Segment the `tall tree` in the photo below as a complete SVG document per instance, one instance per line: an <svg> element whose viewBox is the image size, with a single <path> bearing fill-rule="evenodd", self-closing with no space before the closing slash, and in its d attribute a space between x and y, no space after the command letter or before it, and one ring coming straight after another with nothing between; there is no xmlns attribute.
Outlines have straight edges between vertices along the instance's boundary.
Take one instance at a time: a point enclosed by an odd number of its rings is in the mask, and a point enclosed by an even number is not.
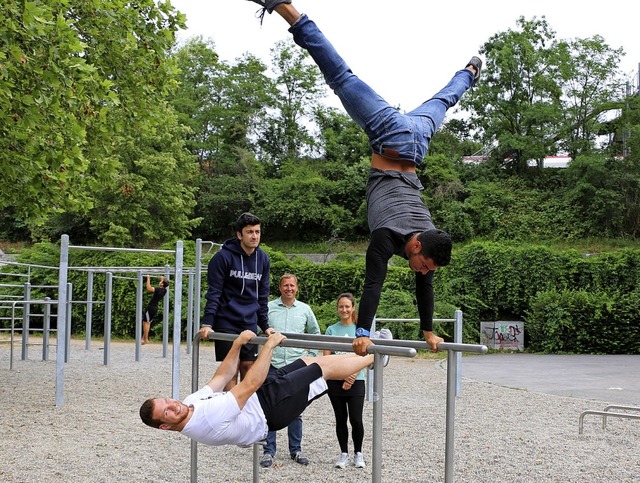
<svg viewBox="0 0 640 483"><path fill-rule="evenodd" d="M0 209L9 209L33 226L43 225L51 213L87 209L93 205L91 185L108 179L119 170L117 163L105 160L113 151L117 133L133 129L161 101L173 84L173 68L166 56L173 43L175 31L184 26L184 17L175 11L168 1L141 0L133 4L124 0L54 0L38 2L16 0L5 2L0 13L0 109L4 114L0 120Z"/></svg>
<svg viewBox="0 0 640 483"><path fill-rule="evenodd" d="M220 59L211 40L193 38L176 50L175 57L179 70L178 78L180 86L172 102L182 123L191 128L186 140L189 150L197 157L200 168L197 183L197 204L196 213L202 220L200 227L194 232L196 236L207 239L217 239L228 235L231 224L240 212L251 210L251 195L258 180L263 177L263 168L255 159L256 145L266 122L267 109L273 102L274 85L272 80L265 75L266 68L255 56L245 55L231 64Z"/></svg>
<svg viewBox="0 0 640 483"><path fill-rule="evenodd" d="M601 35L586 39L577 39L559 43L558 48L561 61L561 76L563 95L562 101L563 127L554 137L561 149L573 158L581 154L588 155L595 149L602 148L598 144L598 136L603 130L602 126L610 117L610 111L619 109L623 106L624 82L618 68L623 52L622 48L614 49L607 45Z"/></svg>
<svg viewBox="0 0 640 483"><path fill-rule="evenodd" d="M482 52L486 57L485 75L472 96L462 99L461 104L474 110L477 115L473 118L485 146L491 146L492 156L497 163L519 172L525 170L529 160L536 160L540 167L545 156L553 155L560 151L567 152L574 158L581 153L587 155L598 147L598 136L608 111L621 107L621 80L617 66L623 50L609 47L600 36L585 39L559 40L545 18L528 20L520 17L517 22L517 29L495 34L483 45Z"/></svg>
<svg viewBox="0 0 640 483"><path fill-rule="evenodd" d="M314 151L316 147L311 125L313 113L325 91L319 70L316 65L309 62L309 54L295 45L292 40L278 42L271 51L273 68L277 90L274 109L259 141L264 157L277 165L286 160L292 160Z"/></svg>
<svg viewBox="0 0 640 483"><path fill-rule="evenodd" d="M473 119L476 126L480 128L482 140L485 146L493 146L492 155L495 161L517 171L525 169L529 159L541 159L556 152L557 146L550 136L559 130L561 119L561 100L562 94L559 71L559 59L556 53L555 33L544 18L527 21L521 16L517 22L518 29L495 34L483 46L480 52L486 56L486 67L482 79L472 95L462 99L461 105L472 108L477 114Z"/></svg>

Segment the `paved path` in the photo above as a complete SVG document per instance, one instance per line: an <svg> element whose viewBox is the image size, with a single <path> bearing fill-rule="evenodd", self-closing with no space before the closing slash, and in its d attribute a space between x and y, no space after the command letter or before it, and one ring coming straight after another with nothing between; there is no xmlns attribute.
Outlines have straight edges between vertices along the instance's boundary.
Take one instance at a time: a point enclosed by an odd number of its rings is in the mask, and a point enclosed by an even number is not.
<svg viewBox="0 0 640 483"><path fill-rule="evenodd" d="M509 387L522 388L541 393L595 400L615 404L621 404L640 407L640 355L546 355L519 353L500 353L474 356L464 355L462 365L462 377L496 384Z"/></svg>

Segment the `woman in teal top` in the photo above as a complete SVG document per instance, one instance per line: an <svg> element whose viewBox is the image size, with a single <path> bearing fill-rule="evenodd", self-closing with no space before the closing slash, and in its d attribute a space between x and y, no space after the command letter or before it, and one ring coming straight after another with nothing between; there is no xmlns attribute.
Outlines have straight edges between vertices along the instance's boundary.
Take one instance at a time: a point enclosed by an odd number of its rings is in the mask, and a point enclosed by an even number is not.
<svg viewBox="0 0 640 483"><path fill-rule="evenodd" d="M348 438L349 434L347 420L351 424L354 449L354 467L363 469L365 465L362 450L362 445L364 437L363 412L365 389L365 368L357 373L353 374L344 380L328 380L328 394L335 413L336 423L336 433L341 450L341 455L334 467L339 468L345 468L349 462L348 445ZM354 296L350 293L343 293L338 297L337 306L340 321L328 327L325 334L336 336L355 337L357 315ZM324 355L329 355L333 351L324 351Z"/></svg>

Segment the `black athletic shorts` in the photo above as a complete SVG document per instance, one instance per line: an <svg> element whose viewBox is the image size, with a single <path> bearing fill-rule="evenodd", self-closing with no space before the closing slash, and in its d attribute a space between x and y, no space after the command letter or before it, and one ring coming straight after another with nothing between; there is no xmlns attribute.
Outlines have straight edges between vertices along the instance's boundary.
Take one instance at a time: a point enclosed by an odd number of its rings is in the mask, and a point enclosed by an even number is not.
<svg viewBox="0 0 640 483"><path fill-rule="evenodd" d="M214 340L215 354L216 361L223 361L229 352L233 344L233 341ZM258 354L258 344L246 344L241 347L239 361L256 361ZM225 330L220 330L216 332L227 333L231 333L236 334L236 332Z"/></svg>
<svg viewBox="0 0 640 483"><path fill-rule="evenodd" d="M314 363L307 365L303 360L299 359L286 366L277 369L272 366L264 383L257 392L260 403L266 418L269 431L276 431L286 427L300 415L312 401L323 395L326 391L309 400L309 387L313 382L322 377L322 370L318 364Z"/></svg>

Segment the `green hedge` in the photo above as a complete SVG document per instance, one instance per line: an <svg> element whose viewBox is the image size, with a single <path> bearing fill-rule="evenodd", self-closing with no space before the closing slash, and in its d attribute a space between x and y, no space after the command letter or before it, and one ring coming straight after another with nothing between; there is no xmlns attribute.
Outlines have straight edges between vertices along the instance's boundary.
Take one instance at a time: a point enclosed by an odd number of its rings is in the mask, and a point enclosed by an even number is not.
<svg viewBox="0 0 640 483"><path fill-rule="evenodd" d="M592 293L584 291L575 291L565 290L561 292L549 291L538 293L533 302L527 318L526 330L529 334L531 350L552 353L587 353L636 354L640 353L640 291L623 294L618 293L612 296L603 292Z"/></svg>
<svg viewBox="0 0 640 483"><path fill-rule="evenodd" d="M640 321L637 289L640 285L640 250L627 249L590 256L571 250L559 251L540 245L477 242L455 249L451 264L438 270L435 276L437 318L451 318L456 308L464 312L464 342L478 343L480 321L503 320L525 320L526 347L543 352L588 352L637 353L640 344L637 326ZM264 246L272 261L272 299L279 295L277 287L279 277L287 271L296 274L300 281L299 298L313 306L323 329L338 320L335 305L338 294L348 291L360 296L364 279L364 259L358 259L351 263L336 261L325 264L315 264L301 258L289 260L281 253ZM414 278L404 260L395 257L389 267L377 316L387 318L417 318L413 294ZM173 266L173 255L164 254L82 251L73 251L70 256L69 266ZM133 337L135 316L135 281L116 278L114 282L112 319L113 335L117 337ZM49 244L40 244L22 254L21 262L58 267L59 259L58 247ZM32 284L57 285L57 269L32 269ZM70 270L68 280L74 284L74 299L82 299L86 293L86 274ZM417 324L394 324L395 337L413 339L420 337ZM85 307L79 305L74 307L72 331L83 334ZM195 262L195 242L184 242L184 267L193 267ZM104 275L95 275L94 299L104 298ZM453 325L444 324L436 330L450 340ZM56 297L55 290L40 290L33 293L33 298L44 296ZM104 308L96 304L94 308L94 321L102 320ZM98 322L94 322L93 335L100 335L103 329ZM206 290L206 275L202 275L202 298ZM183 304L183 319L186 320L186 295ZM182 286L186 293L186 276ZM172 249L175 244L162 247Z"/></svg>

